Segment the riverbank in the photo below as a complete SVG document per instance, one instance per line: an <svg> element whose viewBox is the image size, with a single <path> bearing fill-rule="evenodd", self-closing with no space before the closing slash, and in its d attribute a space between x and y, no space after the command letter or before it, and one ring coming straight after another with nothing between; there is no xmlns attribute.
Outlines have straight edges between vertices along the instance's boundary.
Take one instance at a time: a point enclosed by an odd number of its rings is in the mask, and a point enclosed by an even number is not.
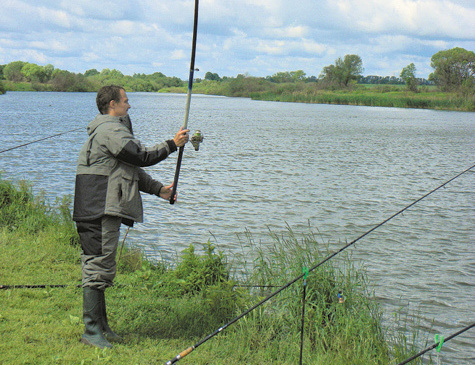
<svg viewBox="0 0 475 365"><path fill-rule="evenodd" d="M204 80L197 82L193 85L193 92L199 94L235 97L246 97L255 100L325 104L364 106L428 109L454 111L475 112L475 93L440 92L435 86L430 87L424 86L419 88L418 92L408 91L405 86L397 85L353 85L347 88L334 90L321 88L317 83L298 83L276 84L260 79L250 77L223 82ZM28 82L20 82L16 83L5 81L4 86L6 91L56 91L51 84L36 84ZM164 86L157 92L168 93L187 93L187 86ZM128 92L141 91L134 88L125 86ZM79 91L97 91L98 85L94 88Z"/></svg>
<svg viewBox="0 0 475 365"><path fill-rule="evenodd" d="M194 92L207 94L246 97L257 100L326 104L385 107L431 109L453 111L462 111L475 112L475 93L440 92L436 87L420 87L417 92L408 91L405 86L389 85L364 85L356 84L344 89L328 89L322 88L316 83L297 83L273 85L253 82L253 80L242 79L237 82L233 81L228 89L224 89L218 83L205 81L194 86Z"/></svg>
<svg viewBox="0 0 475 365"><path fill-rule="evenodd" d="M265 251L256 246L248 255L245 274L234 278L236 258L230 259L208 242L203 245L202 254L192 246L182 252L174 263L152 262L145 259L139 250L133 248L125 249L119 260L116 286L107 291L110 324L124 339L111 350L103 351L85 346L78 341L83 331L80 280L80 248L70 213L71 199L67 197L50 207L41 197L34 197L27 184L15 185L0 179L0 285L47 285L43 288L15 288L1 289L0 328L2 361L13 364L90 363L138 364L163 363L217 329L268 295L269 290L246 285L281 286L302 273L302 267L308 267L325 257L325 247L319 247L311 235L298 235L291 231L285 236L274 237L275 247ZM305 333L303 357L305 364L384 364L405 359L417 351L407 343L405 328L398 334L388 334L381 322L381 309L370 292L364 271L346 258L336 263L330 262L310 273L307 282ZM297 282L277 296L208 341L181 362L185 364L294 364L298 362L300 345L302 282ZM60 284L66 287L53 287Z"/></svg>

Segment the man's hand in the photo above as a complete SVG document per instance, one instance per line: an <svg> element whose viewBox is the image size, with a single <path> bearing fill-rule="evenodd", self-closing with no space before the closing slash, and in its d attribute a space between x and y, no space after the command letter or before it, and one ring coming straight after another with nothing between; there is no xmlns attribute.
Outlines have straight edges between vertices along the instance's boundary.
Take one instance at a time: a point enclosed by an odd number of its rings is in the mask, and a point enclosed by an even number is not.
<svg viewBox="0 0 475 365"><path fill-rule="evenodd" d="M177 133L173 139L177 147L181 147L185 145L188 141L189 140L189 136L188 134L189 130L187 129L183 129L183 127L182 126L179 132L177 132Z"/></svg>
<svg viewBox="0 0 475 365"><path fill-rule="evenodd" d="M159 195L162 199L166 200L170 200L171 194L172 194L173 182L171 185L167 186L162 186L162 188L160 190ZM174 199L176 202L177 198L177 194L176 193Z"/></svg>

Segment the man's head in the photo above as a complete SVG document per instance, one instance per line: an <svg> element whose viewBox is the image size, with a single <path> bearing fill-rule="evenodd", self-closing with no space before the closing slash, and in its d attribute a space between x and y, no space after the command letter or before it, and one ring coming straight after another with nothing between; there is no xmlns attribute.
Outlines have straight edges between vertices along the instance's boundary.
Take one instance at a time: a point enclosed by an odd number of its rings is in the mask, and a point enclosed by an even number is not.
<svg viewBox="0 0 475 365"><path fill-rule="evenodd" d="M126 115L130 107L127 96L125 92L124 88L116 85L111 85L107 86L104 86L98 91L96 99L96 103L100 113L103 114L109 114L115 116L121 116Z"/></svg>

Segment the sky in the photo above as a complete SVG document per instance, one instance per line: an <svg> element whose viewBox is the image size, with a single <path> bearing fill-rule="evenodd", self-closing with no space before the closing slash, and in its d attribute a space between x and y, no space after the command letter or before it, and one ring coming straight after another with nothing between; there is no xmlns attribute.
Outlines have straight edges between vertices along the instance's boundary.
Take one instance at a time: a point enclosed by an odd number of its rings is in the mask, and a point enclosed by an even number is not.
<svg viewBox="0 0 475 365"><path fill-rule="evenodd" d="M415 64L417 77L427 78L433 70L429 59L438 51L459 47L475 52L475 0L200 0L195 67L201 71L195 71L195 77L203 79L207 71L231 78L240 74L262 77L274 75L279 72L303 70L307 76L319 76L323 68L348 54L358 54L363 61L364 75L399 76L402 69L411 63ZM90 69L116 69L125 74L161 72L165 75L188 79L191 51L194 9L194 0L2 0L0 15L0 65L19 60L40 65L52 64L55 68L82 73Z"/></svg>

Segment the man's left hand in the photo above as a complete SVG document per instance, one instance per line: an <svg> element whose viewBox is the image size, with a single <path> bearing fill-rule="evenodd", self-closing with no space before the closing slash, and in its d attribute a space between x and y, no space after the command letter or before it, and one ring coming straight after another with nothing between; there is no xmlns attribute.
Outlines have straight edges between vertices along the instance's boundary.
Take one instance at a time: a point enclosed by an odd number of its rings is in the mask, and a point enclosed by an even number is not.
<svg viewBox="0 0 475 365"><path fill-rule="evenodd" d="M173 182L171 185L167 186L162 186L162 189L161 187L159 195L162 199L166 200L170 200L171 194L172 194ZM176 193L174 199L176 202L177 198L177 194Z"/></svg>

